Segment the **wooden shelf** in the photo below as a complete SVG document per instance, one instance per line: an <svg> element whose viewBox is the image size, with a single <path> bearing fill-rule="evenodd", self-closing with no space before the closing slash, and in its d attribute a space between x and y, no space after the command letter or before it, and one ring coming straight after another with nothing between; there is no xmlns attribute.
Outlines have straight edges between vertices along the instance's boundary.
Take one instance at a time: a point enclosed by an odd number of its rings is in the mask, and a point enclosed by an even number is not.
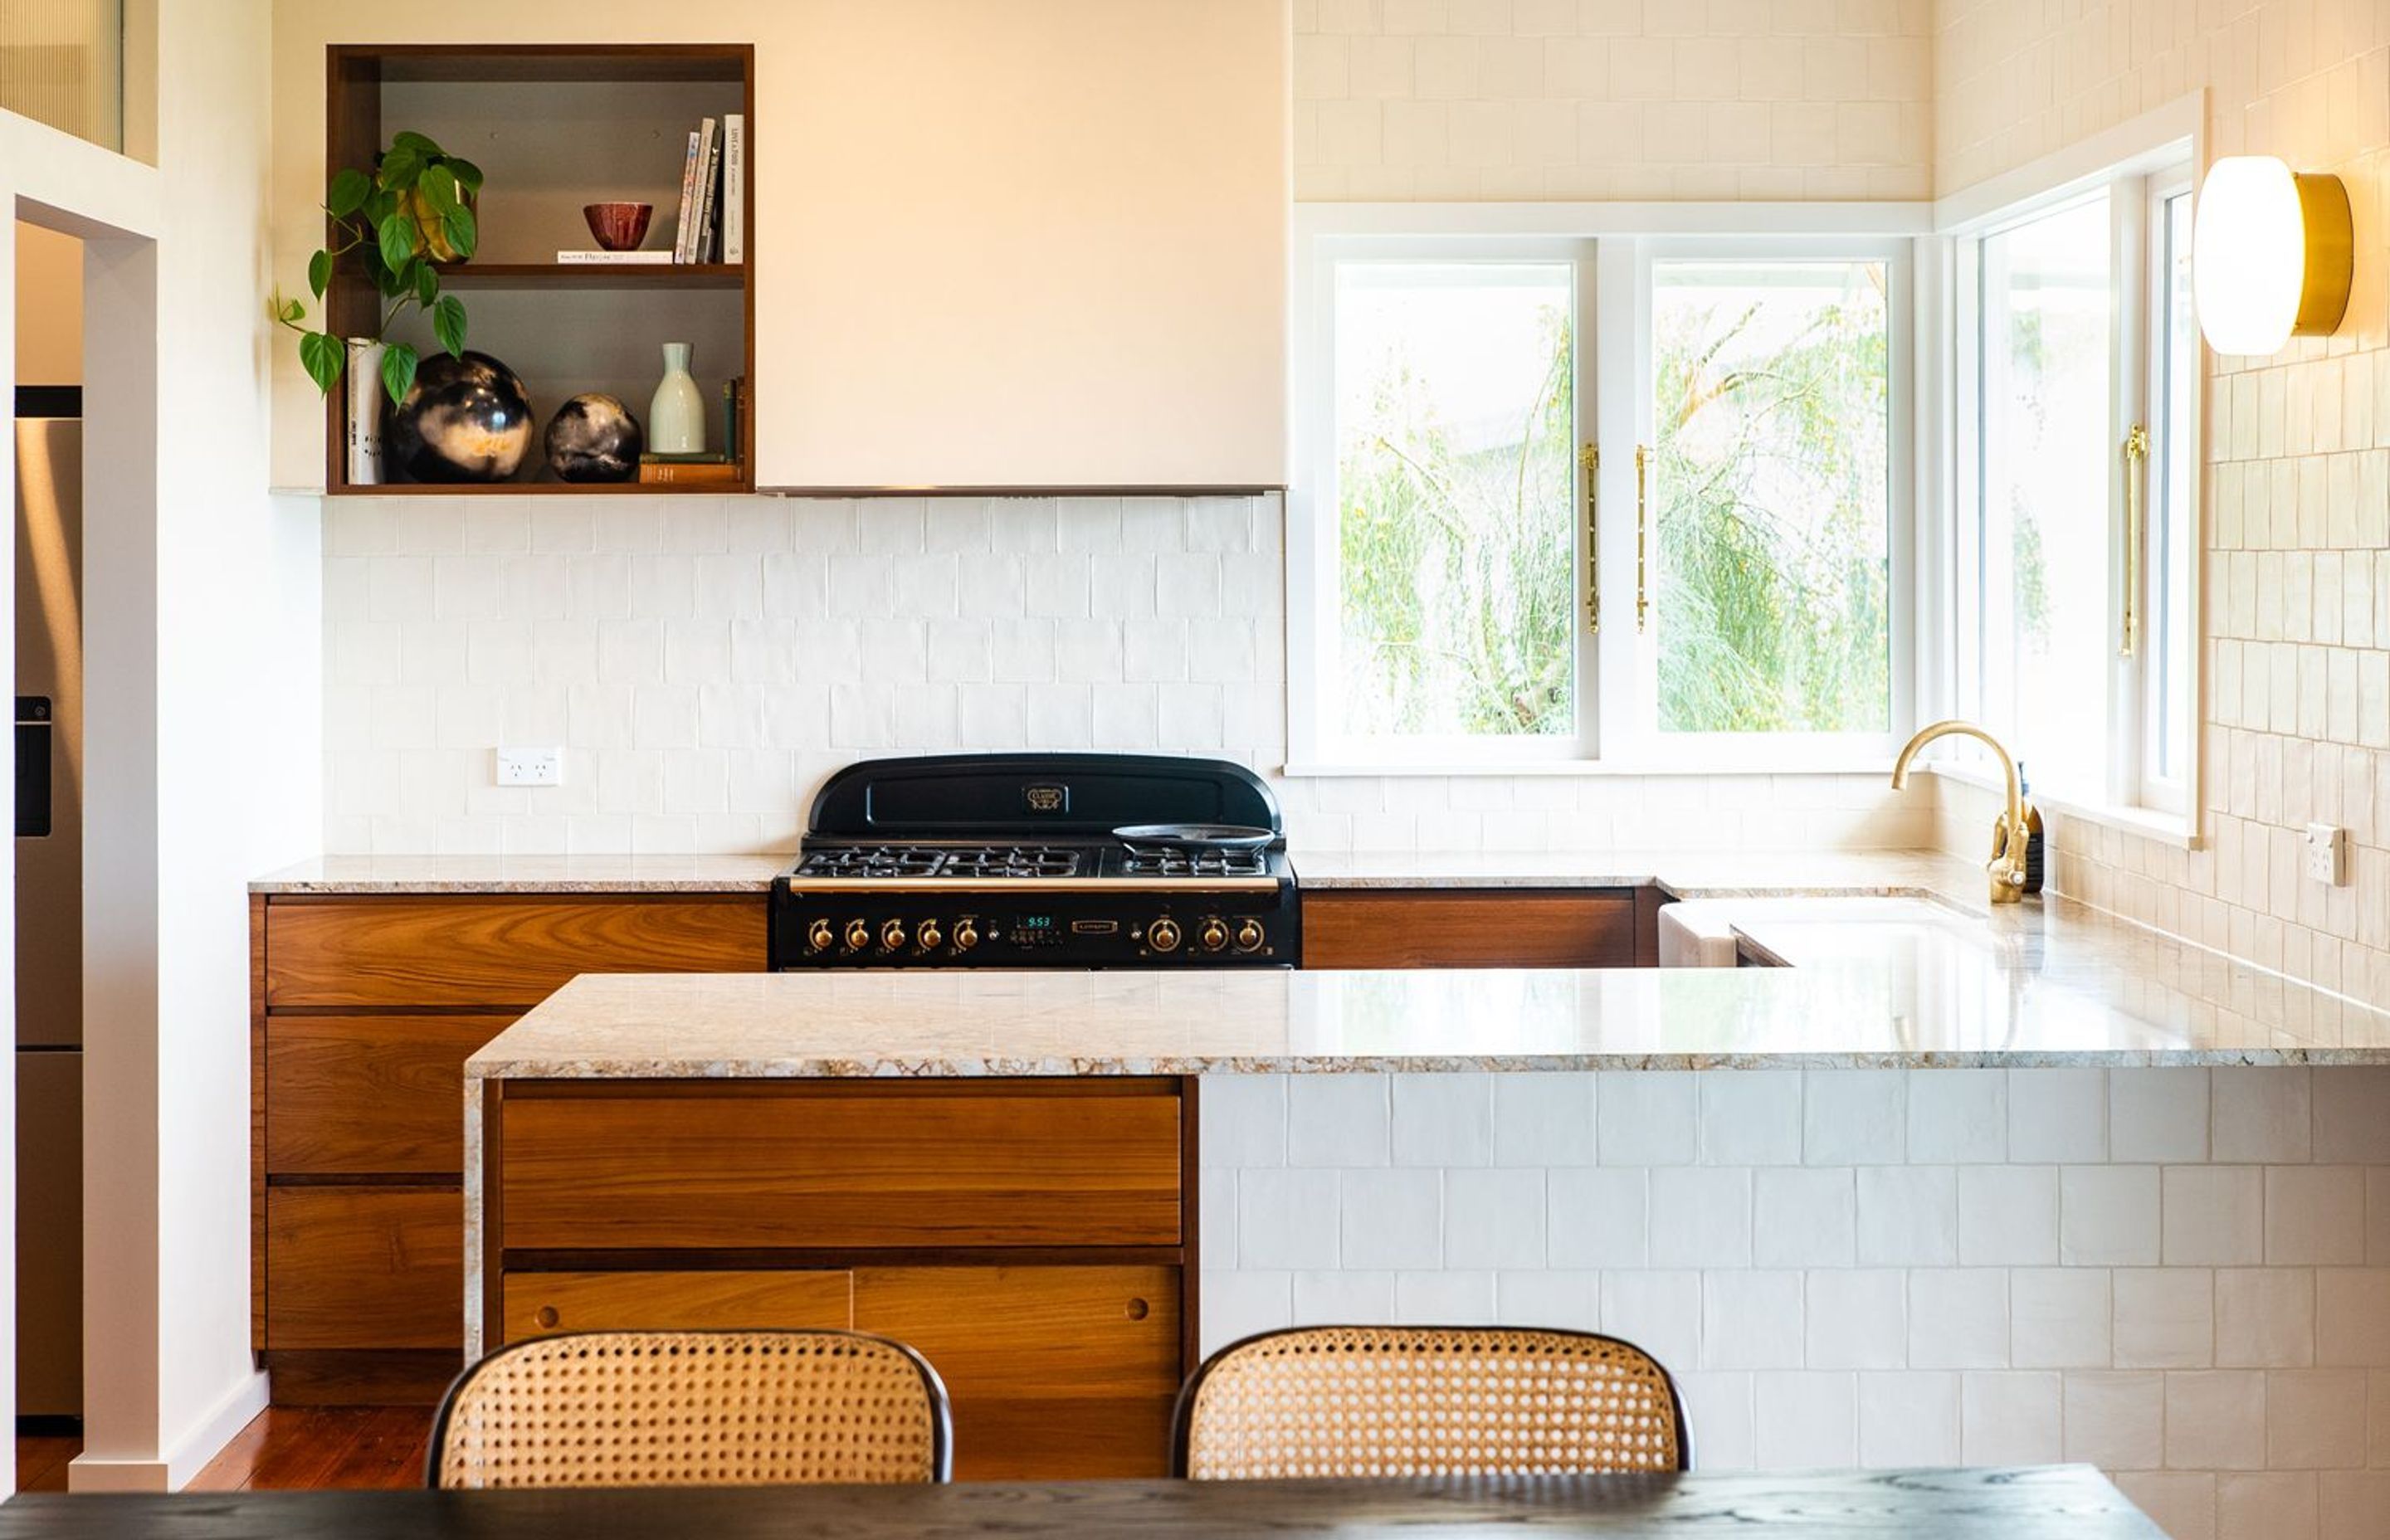
<svg viewBox="0 0 2390 1540"><path fill-rule="evenodd" d="M327 487L327 495L347 497L407 496L477 496L530 494L605 495L745 495L754 490L751 481L727 483L567 482L550 480L476 483L393 482L371 485L332 484Z"/></svg>
<svg viewBox="0 0 2390 1540"><path fill-rule="evenodd" d="M471 311L467 345L503 360L523 379L542 424L564 397L587 391L612 394L638 408L653 387L662 340L691 341L714 438L722 422L717 390L732 375L748 379L749 418L731 452L753 466L755 187L753 49L751 45L418 44L335 45L327 47L327 166L365 167L394 130L412 127L470 154L489 176L481 195L481 254L441 271L442 287L466 296ZM588 244L580 206L607 198L650 201L666 237L676 217L682 137L700 119L742 112L749 127L745 204L746 263L562 264L546 258ZM734 495L752 492L752 479L723 484L559 482L546 467L538 435L519 478L500 482L345 484L346 391L334 390L325 404L327 496ZM337 336L371 332L381 308L359 261L341 262L327 296L327 318ZM428 355L434 344L423 317L409 312L388 335Z"/></svg>
<svg viewBox="0 0 2390 1540"><path fill-rule="evenodd" d="M470 262L440 268L443 289L636 288L676 288L738 289L747 282L747 267L742 263L676 263L630 264Z"/></svg>

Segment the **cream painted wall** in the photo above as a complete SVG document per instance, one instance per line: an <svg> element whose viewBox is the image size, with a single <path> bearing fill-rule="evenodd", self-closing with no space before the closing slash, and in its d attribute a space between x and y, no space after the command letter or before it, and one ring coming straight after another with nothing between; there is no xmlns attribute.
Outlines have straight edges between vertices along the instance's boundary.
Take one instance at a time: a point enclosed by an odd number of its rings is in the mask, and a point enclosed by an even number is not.
<svg viewBox="0 0 2390 1540"><path fill-rule="evenodd" d="M24 384L71 385L82 381L83 248L75 237L19 220L16 225L18 276L14 300L16 321L15 363L17 382Z"/></svg>
<svg viewBox="0 0 2390 1540"><path fill-rule="evenodd" d="M1312 200L1651 199L1906 199L1933 191L1932 0L1295 0L1296 196Z"/></svg>
<svg viewBox="0 0 2390 1540"><path fill-rule="evenodd" d="M2297 340L2277 357L2212 359L2206 398L2206 563L2205 848L2198 852L2060 817L2051 831L2053 885L2090 902L2377 1004L2390 1004L2390 8L2377 0L2168 0L2049 7L1991 0L1944 4L1937 38L1937 162L1944 194L2002 172L2191 90L2205 90L2212 154L2267 153L2344 177L2354 207L2358 264L2348 317L2332 339ZM2352 885L2332 890L2302 876L2301 834L2309 820L2348 827L2354 851ZM1990 818L1988 799L1951 786L1942 795L1948 848L1975 851Z"/></svg>
<svg viewBox="0 0 2390 1540"><path fill-rule="evenodd" d="M158 85L128 96L128 141L156 170L0 115L0 192L19 215L72 230L87 243L86 422L87 792L85 1264L87 1321L85 1451L70 1474L77 1488L164 1488L186 1481L263 1402L249 1350L247 876L314 847L320 815L317 510L267 496L263 320L269 7L265 0L127 5L128 79ZM0 351L14 375L14 335Z"/></svg>

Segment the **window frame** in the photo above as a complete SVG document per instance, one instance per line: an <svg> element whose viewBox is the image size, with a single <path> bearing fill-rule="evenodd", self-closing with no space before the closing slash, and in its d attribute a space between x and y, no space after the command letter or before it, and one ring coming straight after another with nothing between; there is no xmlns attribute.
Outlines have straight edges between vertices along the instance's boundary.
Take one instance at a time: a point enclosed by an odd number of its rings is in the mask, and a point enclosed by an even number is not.
<svg viewBox="0 0 2390 1540"><path fill-rule="evenodd" d="M2187 420L2177 427L2191 442L2190 506L2179 512L2191 566L2184 620L2191 642L2181 705L2191 724L2182 776L2165 783L2146 775L2156 720L2155 648L2150 629L2158 510L2153 493L2165 416L2161 410L2165 244L2158 216L2167 197L2192 191L2204 156L2204 99L2194 94L1936 205L1936 231L1947 246L1949 284L1935 327L1951 362L1941 377L1949 396L1937 433L1947 463L1934 470L1947 519L1935 533L1943 571L1929 584L1942 649L1931 691L1944 714L1975 716L1984 705L1970 682L1971 666L1981 654L1983 615L1970 586L1970 527L1981 517L1983 242L2104 190L2110 210L2110 453L2108 479L2107 751L2101 787L2036 787L2035 800L2086 820L2198 848L2204 760L2206 653L2203 609L2208 532L2204 408L2208 356L2203 341L2194 340ZM2149 426L2153 447L2139 468L2143 516L2135 604L2140 635L2130 658L2115 648L2124 616L2125 436L2135 422ZM1960 780L1988 786L1998 781L1987 756L1963 746L1935 766Z"/></svg>
<svg viewBox="0 0 2390 1540"><path fill-rule="evenodd" d="M1291 263L1291 387L1293 480L1287 499L1287 775L1630 775L1771 772L1878 773L1915 724L1920 703L1917 649L1924 635L1918 559L1924 488L1917 445L1923 404L1918 340L1929 334L1916 272L1931 243L1932 204L1777 204L1296 205ZM1598 444L1602 631L1592 637L1586 627L1586 478L1576 478L1572 564L1576 600L1576 733L1542 738L1350 738L1327 730L1338 639L1334 330L1336 266L1344 261L1441 261L1574 262L1577 265L1574 402L1579 444ZM1651 260L1681 254L1765 259L1884 261L1888 269L1892 717L1885 734L1660 734L1656 719L1656 631L1635 631L1636 446L1649 440L1649 281Z"/></svg>

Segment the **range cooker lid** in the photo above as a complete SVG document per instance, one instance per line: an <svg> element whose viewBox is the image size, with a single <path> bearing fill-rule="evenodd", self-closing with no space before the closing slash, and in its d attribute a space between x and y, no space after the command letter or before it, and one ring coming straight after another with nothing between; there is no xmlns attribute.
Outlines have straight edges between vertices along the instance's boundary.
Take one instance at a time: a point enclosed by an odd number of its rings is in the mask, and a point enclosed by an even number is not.
<svg viewBox="0 0 2390 1540"><path fill-rule="evenodd" d="M1282 842L1280 808L1266 783L1246 767L1230 762L1181 756L1052 753L1048 754L967 754L867 760L836 772L816 794L808 821L808 836L890 841L951 839L1041 840L1103 837L1124 825L1171 823L1256 826Z"/></svg>

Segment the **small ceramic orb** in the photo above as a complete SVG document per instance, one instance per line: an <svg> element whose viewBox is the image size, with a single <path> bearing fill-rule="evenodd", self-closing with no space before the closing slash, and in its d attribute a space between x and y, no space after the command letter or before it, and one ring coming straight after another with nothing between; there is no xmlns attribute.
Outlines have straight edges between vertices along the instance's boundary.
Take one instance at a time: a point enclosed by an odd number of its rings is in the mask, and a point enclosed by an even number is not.
<svg viewBox="0 0 2390 1540"><path fill-rule="evenodd" d="M560 480L572 482L620 482L636 478L643 444L642 426L619 399L608 394L592 392L576 395L566 401L547 424L545 442L547 463Z"/></svg>

